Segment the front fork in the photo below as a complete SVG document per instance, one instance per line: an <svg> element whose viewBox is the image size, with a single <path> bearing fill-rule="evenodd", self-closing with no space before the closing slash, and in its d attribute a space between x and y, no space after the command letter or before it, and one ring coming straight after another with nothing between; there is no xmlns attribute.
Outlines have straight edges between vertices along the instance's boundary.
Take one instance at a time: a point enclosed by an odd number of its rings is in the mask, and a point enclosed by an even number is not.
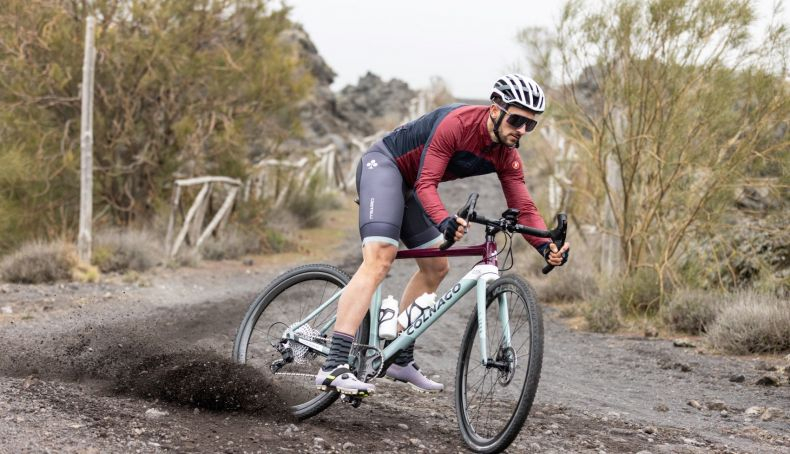
<svg viewBox="0 0 790 454"><path fill-rule="evenodd" d="M484 367L496 367L500 369L508 366L489 357L489 353L487 350L487 333L486 318L487 302L486 293L488 279L479 278L477 282L476 289L479 343L480 343L481 362ZM496 352L498 358L502 355L502 351L511 348L511 335L509 327L509 317L507 297L503 294L497 297L498 311L499 319L502 327L502 343L500 351Z"/></svg>

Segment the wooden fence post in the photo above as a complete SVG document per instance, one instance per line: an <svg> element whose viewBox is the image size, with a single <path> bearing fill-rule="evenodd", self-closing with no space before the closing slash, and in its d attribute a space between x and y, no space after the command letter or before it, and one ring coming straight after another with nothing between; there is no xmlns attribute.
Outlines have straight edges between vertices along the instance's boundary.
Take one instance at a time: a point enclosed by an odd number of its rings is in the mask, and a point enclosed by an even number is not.
<svg viewBox="0 0 790 454"><path fill-rule="evenodd" d="M85 263L90 263L92 246L92 156L93 134L93 97L95 58L94 35L95 21L93 17L89 16L86 21L86 27L81 98L81 134L80 141L81 145L80 178L80 211L78 241L78 251L79 259Z"/></svg>

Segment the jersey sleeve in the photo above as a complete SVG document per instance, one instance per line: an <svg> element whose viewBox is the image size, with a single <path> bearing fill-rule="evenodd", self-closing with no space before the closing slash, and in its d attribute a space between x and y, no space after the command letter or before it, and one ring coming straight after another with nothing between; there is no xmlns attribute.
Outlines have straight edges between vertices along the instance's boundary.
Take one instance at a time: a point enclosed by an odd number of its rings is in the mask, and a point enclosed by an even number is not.
<svg viewBox="0 0 790 454"><path fill-rule="evenodd" d="M457 117L451 116L440 122L431 136L423 152L418 173L414 187L416 197L431 220L437 225L450 215L441 200L437 188L456 149L459 141L461 124Z"/></svg>
<svg viewBox="0 0 790 454"><path fill-rule="evenodd" d="M504 194L506 200L509 208L515 208L519 210L519 215L518 222L523 225L544 230L546 230L546 225L537 208L526 186L523 170L523 163L517 151L513 150L501 163L497 171ZM528 235L523 235L526 241L536 248L551 241L549 239L536 237Z"/></svg>

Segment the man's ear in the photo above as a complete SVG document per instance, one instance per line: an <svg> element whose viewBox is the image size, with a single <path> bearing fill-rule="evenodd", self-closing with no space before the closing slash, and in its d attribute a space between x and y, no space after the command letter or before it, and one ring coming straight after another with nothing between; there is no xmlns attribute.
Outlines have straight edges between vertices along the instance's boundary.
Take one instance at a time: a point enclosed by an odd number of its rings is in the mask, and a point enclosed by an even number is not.
<svg viewBox="0 0 790 454"><path fill-rule="evenodd" d="M493 118L494 119L498 118L498 111L500 110L495 104L491 104L489 108L489 116Z"/></svg>

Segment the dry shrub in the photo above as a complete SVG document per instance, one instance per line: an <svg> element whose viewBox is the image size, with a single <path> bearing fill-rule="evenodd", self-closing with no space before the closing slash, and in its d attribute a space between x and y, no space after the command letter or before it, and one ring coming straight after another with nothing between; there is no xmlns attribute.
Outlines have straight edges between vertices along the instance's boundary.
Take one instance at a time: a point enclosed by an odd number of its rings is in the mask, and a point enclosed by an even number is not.
<svg viewBox="0 0 790 454"><path fill-rule="evenodd" d="M714 348L721 351L734 354L765 353L776 353L790 351L790 300L752 291L742 291L731 296L731 301L722 310L710 328L707 337Z"/></svg>
<svg viewBox="0 0 790 454"><path fill-rule="evenodd" d="M190 247L181 247L175 257L171 258L167 263L168 267L172 268L185 267L195 267L201 262L201 256L199 251Z"/></svg>
<svg viewBox="0 0 790 454"><path fill-rule="evenodd" d="M617 300L613 298L611 291L591 299L588 307L584 312L584 316L589 330L595 332L604 333L613 332L622 326L620 308Z"/></svg>
<svg viewBox="0 0 790 454"><path fill-rule="evenodd" d="M541 302L564 302L585 300L598 294L598 287L594 277L589 270L578 263L568 263L560 269L555 269L546 280L538 280L537 291L538 295Z"/></svg>
<svg viewBox="0 0 790 454"><path fill-rule="evenodd" d="M93 243L93 262L103 272L145 271L161 262L162 254L159 240L150 232L135 230L110 229L98 233Z"/></svg>
<svg viewBox="0 0 790 454"><path fill-rule="evenodd" d="M663 319L673 330L693 335L699 334L706 331L716 318L722 300L725 296L714 292L691 289L683 289L675 292L669 301L662 309Z"/></svg>
<svg viewBox="0 0 790 454"><path fill-rule="evenodd" d="M268 252L280 253L283 252L295 251L299 248L293 241L289 240L286 236L275 229L271 228L267 228L264 232L263 236L261 239L263 243L262 249Z"/></svg>
<svg viewBox="0 0 790 454"><path fill-rule="evenodd" d="M221 260L236 259L244 255L258 253L261 251L261 241L259 236L238 228L227 228L220 234L218 238L212 237L208 238L201 246L200 251L203 258L209 260Z"/></svg>
<svg viewBox="0 0 790 454"><path fill-rule="evenodd" d="M332 194L324 192L325 185L322 178L318 177L312 177L304 188L294 188L291 192L286 205L289 212L296 216L298 220L300 228L312 228L322 226L323 220L325 210L334 209L338 207L338 202Z"/></svg>
<svg viewBox="0 0 790 454"><path fill-rule="evenodd" d="M54 242L46 243L37 241L25 244L16 252L4 258L0 266L0 276L7 282L30 284L50 283L60 280L68 280L72 279L72 273L78 262L74 247L62 242Z"/></svg>
<svg viewBox="0 0 790 454"><path fill-rule="evenodd" d="M573 318L578 316L582 314L578 305L574 304L568 304L560 307L558 314L560 318Z"/></svg>

